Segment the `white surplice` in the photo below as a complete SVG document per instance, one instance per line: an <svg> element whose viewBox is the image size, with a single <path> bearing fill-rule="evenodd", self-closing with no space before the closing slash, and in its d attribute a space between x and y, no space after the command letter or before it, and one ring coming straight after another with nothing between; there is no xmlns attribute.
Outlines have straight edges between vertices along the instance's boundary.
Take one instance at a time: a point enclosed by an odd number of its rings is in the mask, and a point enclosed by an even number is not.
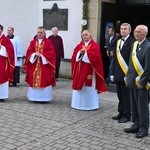
<svg viewBox="0 0 150 150"><path fill-rule="evenodd" d="M22 66L22 60L20 59L21 60L17 60L18 57L21 57L19 58L23 57L23 53L21 44L20 40L18 36L14 35L14 38L10 39L13 45L14 49L15 65L16 66Z"/></svg>
<svg viewBox="0 0 150 150"><path fill-rule="evenodd" d="M52 101L53 97L52 92L52 87L51 85L43 88L38 88L28 87L27 97L29 101L49 102ZM36 60L37 58L35 54L37 53L33 53L30 58L29 61L33 64ZM45 57L41 54L41 57L43 65L46 64L48 64L48 62ZM39 43L43 42L42 41L42 39L39 39Z"/></svg>
<svg viewBox="0 0 150 150"><path fill-rule="evenodd" d="M49 102L53 99L52 92L52 86L47 86L49 87L42 88L38 88L28 87L28 91L27 96L30 102L31 101L36 101L43 102L41 101L45 102Z"/></svg>
<svg viewBox="0 0 150 150"><path fill-rule="evenodd" d="M9 82L7 81L4 83L0 84L0 99L4 99L8 98L9 90ZM6 57L7 57L7 52L5 47L3 46L1 46L0 53L1 56Z"/></svg>
<svg viewBox="0 0 150 150"><path fill-rule="evenodd" d="M96 79L95 76L95 72L93 71L92 85L91 87L87 86L83 86L82 90L73 90L72 97L71 107L76 109L83 110L91 110L98 109L99 107L99 99L97 90L95 88ZM83 57L81 58L79 58L80 52L80 50L77 54L76 59L76 61L80 61L78 60L83 59L81 60L87 63L90 63L89 59L86 52L85 53ZM88 45L88 43L85 43L85 45Z"/></svg>

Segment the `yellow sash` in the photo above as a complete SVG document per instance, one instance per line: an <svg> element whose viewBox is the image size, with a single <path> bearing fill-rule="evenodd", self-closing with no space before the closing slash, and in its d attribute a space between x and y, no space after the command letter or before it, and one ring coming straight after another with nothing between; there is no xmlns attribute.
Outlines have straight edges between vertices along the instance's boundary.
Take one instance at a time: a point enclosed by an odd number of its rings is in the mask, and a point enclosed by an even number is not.
<svg viewBox="0 0 150 150"><path fill-rule="evenodd" d="M136 86L138 84L141 77L144 71L144 70L139 61L136 55L136 50L138 42L136 42L138 41L134 42L132 54L132 59L133 65L138 75L138 77L136 77ZM150 84L148 83L147 82L146 87L147 90L150 89Z"/></svg>
<svg viewBox="0 0 150 150"><path fill-rule="evenodd" d="M119 47L121 43L121 39L117 41L117 46L116 51L117 59L121 68L125 75L124 80L126 84L126 82L127 76L126 78L128 71L128 66L125 61L120 52L120 48Z"/></svg>

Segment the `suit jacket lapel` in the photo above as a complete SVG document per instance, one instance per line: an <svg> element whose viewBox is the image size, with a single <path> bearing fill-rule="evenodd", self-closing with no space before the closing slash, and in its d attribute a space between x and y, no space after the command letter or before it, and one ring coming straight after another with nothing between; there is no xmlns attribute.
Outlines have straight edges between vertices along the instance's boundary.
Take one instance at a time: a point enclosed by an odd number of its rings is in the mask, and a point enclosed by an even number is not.
<svg viewBox="0 0 150 150"><path fill-rule="evenodd" d="M137 51L137 53L140 53L140 50L141 52L144 46L148 41L146 38L139 47Z"/></svg>
<svg viewBox="0 0 150 150"><path fill-rule="evenodd" d="M124 48L125 48L127 44L130 39L130 36L129 36L124 43L122 47L122 50L124 50Z"/></svg>

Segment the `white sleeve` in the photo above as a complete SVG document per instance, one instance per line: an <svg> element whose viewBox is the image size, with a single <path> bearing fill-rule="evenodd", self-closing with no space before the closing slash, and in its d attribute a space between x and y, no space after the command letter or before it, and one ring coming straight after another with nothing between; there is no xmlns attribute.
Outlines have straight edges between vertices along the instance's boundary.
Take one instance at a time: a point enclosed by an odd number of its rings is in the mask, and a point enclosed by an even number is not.
<svg viewBox="0 0 150 150"><path fill-rule="evenodd" d="M7 54L6 48L5 47L1 45L0 51L0 55L4 57L8 57Z"/></svg>
<svg viewBox="0 0 150 150"><path fill-rule="evenodd" d="M41 57L43 65L48 64L48 62L46 58L41 54Z"/></svg>
<svg viewBox="0 0 150 150"><path fill-rule="evenodd" d="M87 53L86 51L82 59L82 61L87 62L85 63L90 63Z"/></svg>
<svg viewBox="0 0 150 150"><path fill-rule="evenodd" d="M33 53L30 57L29 61L33 64L35 62L37 58L36 54L35 56L36 53Z"/></svg>
<svg viewBox="0 0 150 150"><path fill-rule="evenodd" d="M83 56L84 55L80 55L80 51L79 50L76 56L76 62L80 62L78 61L82 60Z"/></svg>
<svg viewBox="0 0 150 150"><path fill-rule="evenodd" d="M22 57L23 56L22 45L20 40L19 37L16 37L17 42L16 47L16 53L17 57Z"/></svg>

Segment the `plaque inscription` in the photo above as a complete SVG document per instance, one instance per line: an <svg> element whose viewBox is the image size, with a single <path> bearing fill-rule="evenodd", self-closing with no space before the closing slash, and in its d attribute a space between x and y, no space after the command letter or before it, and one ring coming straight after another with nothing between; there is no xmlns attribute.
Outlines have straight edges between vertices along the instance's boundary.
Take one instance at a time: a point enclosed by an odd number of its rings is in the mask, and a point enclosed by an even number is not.
<svg viewBox="0 0 150 150"><path fill-rule="evenodd" d="M68 9L59 9L55 10L51 9L43 9L43 26L44 26L46 30L51 30L51 28L56 27L60 30L68 30Z"/></svg>

